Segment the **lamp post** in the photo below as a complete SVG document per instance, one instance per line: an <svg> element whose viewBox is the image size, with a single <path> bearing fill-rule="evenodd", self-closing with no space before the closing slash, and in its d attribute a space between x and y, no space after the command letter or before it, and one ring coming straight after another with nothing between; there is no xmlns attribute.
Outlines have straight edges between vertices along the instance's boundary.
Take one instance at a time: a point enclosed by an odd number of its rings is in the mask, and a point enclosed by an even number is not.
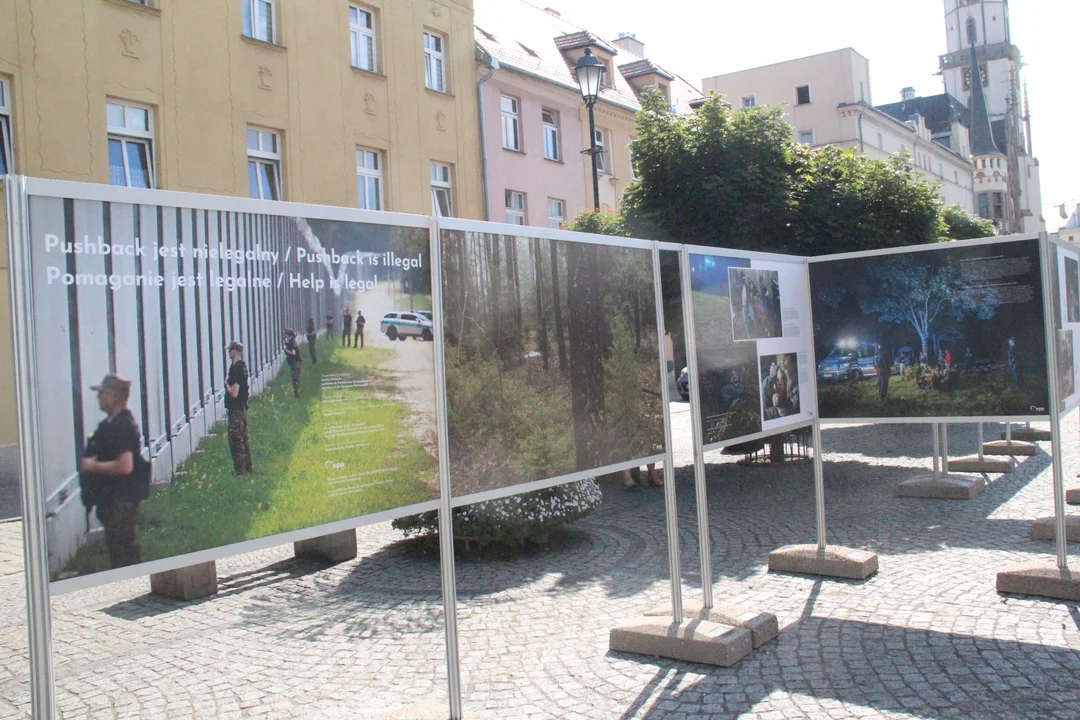
<svg viewBox="0 0 1080 720"><path fill-rule="evenodd" d="M575 63L574 74L579 85L583 100L588 110L589 115L590 149L582 152L589 154L592 160L592 177L594 197L594 210L600 210L598 167L596 140L594 108L599 92L605 66L592 53L591 48L585 48L585 54Z"/></svg>

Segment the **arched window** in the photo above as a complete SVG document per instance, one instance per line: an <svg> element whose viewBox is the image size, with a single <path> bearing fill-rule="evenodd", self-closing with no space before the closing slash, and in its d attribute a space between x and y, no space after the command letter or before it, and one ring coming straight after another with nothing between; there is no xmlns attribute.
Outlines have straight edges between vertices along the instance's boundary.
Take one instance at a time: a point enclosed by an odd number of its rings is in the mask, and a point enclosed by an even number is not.
<svg viewBox="0 0 1080 720"><path fill-rule="evenodd" d="M974 18L969 18L967 22L967 39L969 45L975 45L977 42L977 27Z"/></svg>

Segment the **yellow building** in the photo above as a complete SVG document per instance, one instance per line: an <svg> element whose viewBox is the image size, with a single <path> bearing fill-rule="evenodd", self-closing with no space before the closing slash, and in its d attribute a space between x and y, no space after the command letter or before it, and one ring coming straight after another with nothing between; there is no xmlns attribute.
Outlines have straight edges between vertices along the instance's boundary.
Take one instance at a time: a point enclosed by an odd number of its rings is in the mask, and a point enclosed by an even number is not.
<svg viewBox="0 0 1080 720"><path fill-rule="evenodd" d="M473 0L4 0L0 0L0 172L72 180L428 214L436 204L442 213L471 218L483 217L474 51ZM6 242L0 251L0 481L12 474L16 438Z"/></svg>

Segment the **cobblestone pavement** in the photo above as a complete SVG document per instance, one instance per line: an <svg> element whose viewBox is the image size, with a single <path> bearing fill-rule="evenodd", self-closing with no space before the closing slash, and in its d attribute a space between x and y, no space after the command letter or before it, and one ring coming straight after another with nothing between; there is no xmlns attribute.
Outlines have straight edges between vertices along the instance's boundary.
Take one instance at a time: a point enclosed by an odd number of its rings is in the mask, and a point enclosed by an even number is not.
<svg viewBox="0 0 1080 720"><path fill-rule="evenodd" d="M782 635L729 670L607 651L607 630L623 618L670 601L661 490L645 486L629 491L605 481L603 508L538 552L511 559L458 559L459 623L466 717L481 711L498 718L758 718L1080 718L1080 612L1075 604L997 595L994 574L1002 565L1027 559L1052 559L1053 545L1029 538L1030 519L1053 513L1048 454L1024 459L1017 473L992 478L987 491L969 502L894 499L892 487L918 468L927 468L931 437L928 426L853 427L825 429L829 541L880 553L880 573L864 583L766 573L767 552L784 544L814 541L812 471L809 462L778 469L737 467L730 459L710 454L708 484L716 597L778 614ZM330 569L292 559L288 546L218 562L221 593L212 599L184 604L151 596L145 579L59 596L52 603L58 701L64 718L376 718L413 702L446 698L446 670L437 557L423 554L384 524L359 531L361 557ZM0 719L25 717L29 693L21 575L0 576ZM685 600L701 600L691 467L676 469ZM974 426L950 426L954 454L975 450ZM1076 414L1065 425L1067 478L1076 476Z"/></svg>

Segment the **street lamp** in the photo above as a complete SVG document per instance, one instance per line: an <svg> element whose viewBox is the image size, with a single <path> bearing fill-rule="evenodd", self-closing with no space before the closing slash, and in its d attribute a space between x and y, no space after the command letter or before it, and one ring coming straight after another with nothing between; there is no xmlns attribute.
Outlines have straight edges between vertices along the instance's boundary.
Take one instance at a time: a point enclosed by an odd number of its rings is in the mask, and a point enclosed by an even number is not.
<svg viewBox="0 0 1080 720"><path fill-rule="evenodd" d="M582 152L591 155L592 161L592 174L594 197L594 210L600 210L598 167L594 110L605 68L602 62L593 55L590 48L585 48L585 54L575 63L574 72L585 104L589 111L590 149Z"/></svg>

